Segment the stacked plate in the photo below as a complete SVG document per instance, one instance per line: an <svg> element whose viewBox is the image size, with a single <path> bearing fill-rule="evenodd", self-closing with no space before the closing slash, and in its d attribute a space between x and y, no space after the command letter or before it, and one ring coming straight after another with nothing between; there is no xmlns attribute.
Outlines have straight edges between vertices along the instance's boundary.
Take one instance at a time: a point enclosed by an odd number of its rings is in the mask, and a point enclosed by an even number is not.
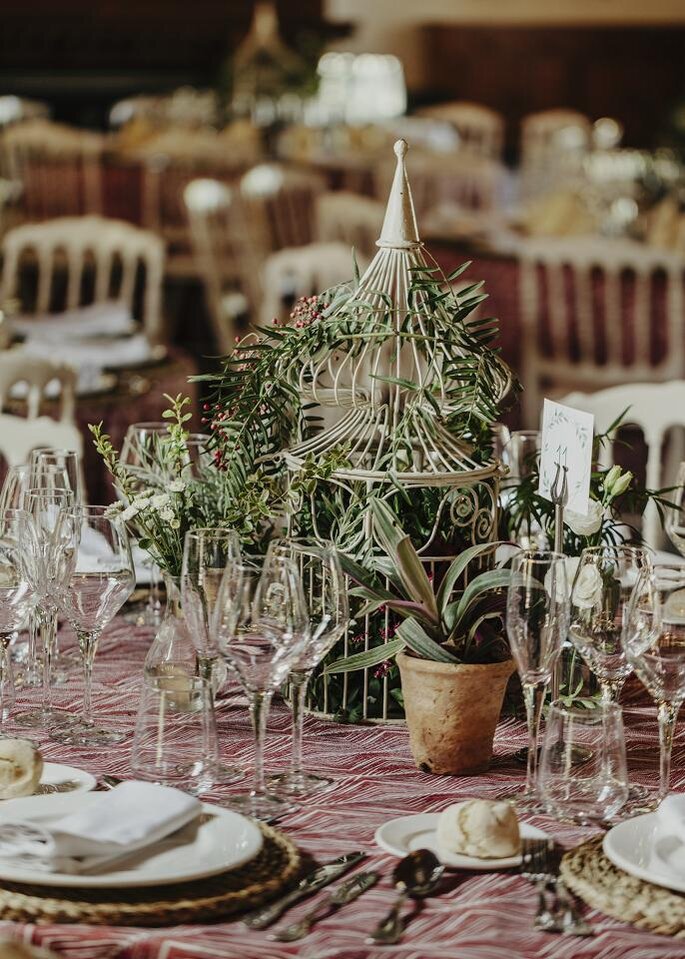
<svg viewBox="0 0 685 959"><path fill-rule="evenodd" d="M685 844L677 835L669 835L660 824L657 813L650 813L623 822L612 828L605 836L603 842L603 852L616 867L640 879L685 894Z"/></svg>

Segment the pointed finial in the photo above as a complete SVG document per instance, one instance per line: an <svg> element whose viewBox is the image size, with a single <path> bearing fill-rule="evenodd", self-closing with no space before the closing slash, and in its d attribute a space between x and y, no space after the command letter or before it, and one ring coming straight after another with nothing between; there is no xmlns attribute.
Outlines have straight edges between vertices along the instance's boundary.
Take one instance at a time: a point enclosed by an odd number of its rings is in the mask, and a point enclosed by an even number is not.
<svg viewBox="0 0 685 959"><path fill-rule="evenodd" d="M404 158L409 148L405 139L398 139L394 145L394 152L397 158L397 165L387 204L385 217L380 237L376 245L380 247L407 249L419 246L421 242L419 238L411 192L404 162Z"/></svg>

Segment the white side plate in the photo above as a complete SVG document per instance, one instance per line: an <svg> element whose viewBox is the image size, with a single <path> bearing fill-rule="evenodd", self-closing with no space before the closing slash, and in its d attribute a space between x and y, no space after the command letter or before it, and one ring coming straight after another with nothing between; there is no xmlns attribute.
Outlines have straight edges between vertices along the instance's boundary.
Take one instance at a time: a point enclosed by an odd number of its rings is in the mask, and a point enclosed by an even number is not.
<svg viewBox="0 0 685 959"><path fill-rule="evenodd" d="M45 886L95 888L140 887L170 884L208 877L241 866L256 856L262 847L262 833L254 822L230 810L203 803L203 815L174 834L146 849L138 851L108 867L111 871L99 874L77 875L41 872L0 860L0 878L25 883L35 883ZM7 801L0 806L0 821L24 819L47 825L102 798L104 793L79 793L72 794L36 796Z"/></svg>
<svg viewBox="0 0 685 959"><path fill-rule="evenodd" d="M520 866L521 855L497 859L483 859L441 851L438 847L436 829L440 813L426 813L393 819L380 826L375 833L375 840L380 847L398 857L403 857L416 849L425 848L435 853L444 865L450 868L480 871L490 871ZM546 838L546 833L526 823L520 823L520 832L522 837L527 839Z"/></svg>
<svg viewBox="0 0 685 959"><path fill-rule="evenodd" d="M608 859L618 868L643 880L680 892L685 894L685 848L676 837L657 836L657 817L653 812L624 821L613 827L605 836L603 842L603 850ZM683 870L673 868L673 863L679 861L683 866Z"/></svg>
<svg viewBox="0 0 685 959"><path fill-rule="evenodd" d="M83 770L67 765L57 763L45 762L40 783L36 795L43 795L85 792L89 792L95 788L97 781L93 775Z"/></svg>

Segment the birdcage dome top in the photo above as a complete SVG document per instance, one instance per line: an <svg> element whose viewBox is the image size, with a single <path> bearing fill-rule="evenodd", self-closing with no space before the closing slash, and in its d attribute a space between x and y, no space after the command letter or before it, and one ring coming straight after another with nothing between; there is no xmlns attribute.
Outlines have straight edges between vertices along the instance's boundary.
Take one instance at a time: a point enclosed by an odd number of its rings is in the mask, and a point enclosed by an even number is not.
<svg viewBox="0 0 685 959"><path fill-rule="evenodd" d="M397 163L376 254L354 291L337 306L334 297L331 311L322 321L330 326L329 350L303 364L299 386L304 400L341 410L336 423L283 453L288 466L297 470L308 456L320 457L336 450L345 451L349 465L334 474L338 479L387 482L389 477L404 486L454 485L481 480L496 474L500 465L494 460L479 463L467 438L460 436L454 427L475 376L477 359L462 315L469 312L420 241L405 159L409 145L400 139L393 145ZM495 359L492 368L502 381L492 387L502 394L509 388L505 367Z"/></svg>

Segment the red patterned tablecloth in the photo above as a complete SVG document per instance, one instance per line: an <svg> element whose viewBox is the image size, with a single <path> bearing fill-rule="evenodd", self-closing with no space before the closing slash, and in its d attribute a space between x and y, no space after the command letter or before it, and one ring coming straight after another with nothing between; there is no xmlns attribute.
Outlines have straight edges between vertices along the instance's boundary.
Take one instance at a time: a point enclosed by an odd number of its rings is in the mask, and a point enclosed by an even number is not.
<svg viewBox="0 0 685 959"><path fill-rule="evenodd" d="M591 910L587 913L597 932L591 939L575 939L530 931L536 898L532 886L516 874L450 872L441 895L430 898L411 922L402 944L392 947L367 947L365 935L389 906L394 894L389 878L395 860L375 847L373 836L378 825L395 816L441 809L451 802L472 796L491 797L523 780L522 768L512 761L512 753L526 742L523 723L509 718L498 727L494 759L489 774L472 778L434 777L417 772L411 761L404 727L356 727L331 724L309 717L306 723L307 758L311 767L336 779L332 790L306 801L279 825L306 851L323 860L360 848L368 853L367 866L381 870L384 880L355 903L321 924L302 942L285 946L271 942L264 932L247 931L240 922L155 929L97 927L84 925L24 925L0 921L0 938L10 937L52 948L56 953L76 959L288 959L514 959L683 959L685 943L642 932ZM115 727L131 731L137 704L136 690L151 631L129 627L119 620L104 636L95 666L95 705ZM636 782L655 783L658 754L654 707L639 705L627 709L630 769ZM226 757L248 767L253 757L246 705L233 687L219 704L220 731ZM131 738L112 750L79 750L43 740L45 759L72 763L98 774L106 772L126 776ZM289 755L289 713L282 704L273 710L267 741L268 766L275 770L286 768ZM533 820L568 845L588 835L591 831L560 825L546 818ZM674 750L674 789L685 787L685 738L679 730ZM62 707L78 709L82 687L77 674L57 695ZM220 803L228 791L218 789L204 798ZM288 914L293 920L309 907L302 905ZM35 694L21 695L18 708ZM15 732L10 721L5 732Z"/></svg>

